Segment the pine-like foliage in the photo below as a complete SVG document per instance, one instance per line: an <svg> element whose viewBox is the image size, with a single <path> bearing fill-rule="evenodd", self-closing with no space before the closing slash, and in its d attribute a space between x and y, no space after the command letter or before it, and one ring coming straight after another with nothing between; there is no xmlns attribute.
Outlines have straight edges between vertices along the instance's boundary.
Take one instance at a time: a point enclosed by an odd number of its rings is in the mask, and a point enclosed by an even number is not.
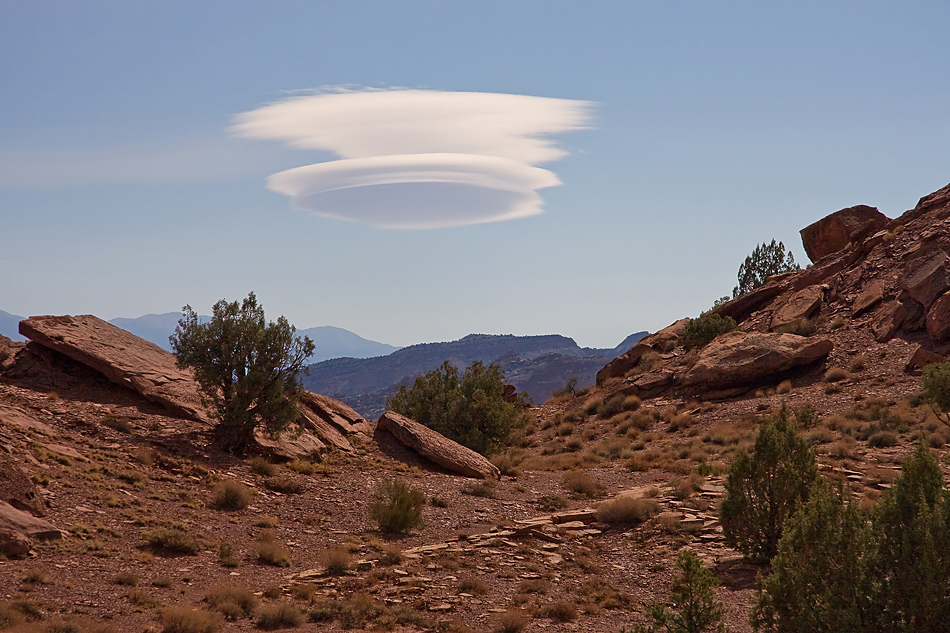
<svg viewBox="0 0 950 633"><path fill-rule="evenodd" d="M713 630L723 632L725 628L722 622L723 604L715 600L715 587L719 585L719 581L709 570L704 568L699 558L690 550L682 550L678 556L676 564L679 574L674 578L671 592L669 597L670 607L660 604L652 604L646 611L647 626L635 626L629 633L654 633L665 629L669 633L700 633Z"/></svg>
<svg viewBox="0 0 950 633"><path fill-rule="evenodd" d="M213 305L213 316L208 323L199 323L197 314L187 304L170 342L180 368L191 368L205 400L217 421L216 434L226 450L240 450L252 444L254 431L258 426L271 435L279 433L300 418L297 402L300 387L297 379L305 361L314 351L314 343L307 337L296 337L294 327L282 316L275 322L266 323L263 308L252 291L241 303L222 300Z"/></svg>
<svg viewBox="0 0 950 633"><path fill-rule="evenodd" d="M773 239L769 244L763 243L757 246L738 268L738 284L734 289L732 295L735 298L765 284L768 277L777 274L800 270L791 251L786 252L784 244Z"/></svg>
<svg viewBox="0 0 950 633"><path fill-rule="evenodd" d="M924 395L937 415L950 423L950 362L930 364L923 369L921 381L921 389Z"/></svg>
<svg viewBox="0 0 950 633"><path fill-rule="evenodd" d="M785 522L807 501L810 490L818 475L817 465L814 453L806 440L798 434L786 408L783 407L778 416L764 421L760 427L752 453L740 451L733 460L727 479L726 494L720 509L720 518L726 543L758 563L768 563L775 555Z"/></svg>
<svg viewBox="0 0 950 633"><path fill-rule="evenodd" d="M688 320L677 342L687 349L700 348L704 347L721 334L737 330L737 322L730 316L723 317L715 313L706 313L697 318Z"/></svg>

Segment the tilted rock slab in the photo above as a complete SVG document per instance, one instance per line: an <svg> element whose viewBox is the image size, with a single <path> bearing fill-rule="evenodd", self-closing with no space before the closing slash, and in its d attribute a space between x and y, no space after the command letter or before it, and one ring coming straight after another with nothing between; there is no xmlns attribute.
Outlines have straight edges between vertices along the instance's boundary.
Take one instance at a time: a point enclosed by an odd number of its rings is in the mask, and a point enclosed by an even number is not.
<svg viewBox="0 0 950 633"><path fill-rule="evenodd" d="M748 332L737 331L720 335L702 350L696 363L683 377L683 383L694 388L715 389L750 386L772 375L787 371L793 367L811 364L825 357L832 351L834 345L831 339L799 336L791 334Z"/></svg>
<svg viewBox="0 0 950 633"><path fill-rule="evenodd" d="M600 385L610 378L623 377L631 370L637 366L643 355L651 351L662 352L669 343L675 343L684 330L689 318L684 318L642 339L623 354L611 361L596 374L596 384Z"/></svg>
<svg viewBox="0 0 950 633"><path fill-rule="evenodd" d="M438 465L450 471L468 477L487 479L500 479L500 470L484 457L476 452L453 441L439 433L398 413L387 411L378 419L377 428L388 431L401 443Z"/></svg>
<svg viewBox="0 0 950 633"><path fill-rule="evenodd" d="M211 422L201 403L198 387L190 372L179 369L173 354L93 315L35 316L19 322L20 333L43 346L63 354L102 373L112 381L136 391L149 400L159 403L179 415L203 422Z"/></svg>
<svg viewBox="0 0 950 633"><path fill-rule="evenodd" d="M773 313L770 328L774 331L780 331L785 328L791 328L803 325L821 306L823 299L823 290L817 286L809 286L797 292L783 302Z"/></svg>
<svg viewBox="0 0 950 633"><path fill-rule="evenodd" d="M860 241L884 227L890 220L874 207L859 205L854 207L844 209L829 215L801 230L800 232L804 249L813 263L823 258L842 249L850 243Z"/></svg>
<svg viewBox="0 0 950 633"><path fill-rule="evenodd" d="M18 509L3 501L0 501L0 530L8 530L22 534L42 540L48 540L59 539L63 537L63 532L46 520L35 517L31 514Z"/></svg>
<svg viewBox="0 0 950 633"><path fill-rule="evenodd" d="M0 499L17 509L30 513L35 516L43 517L46 513L44 506L37 494L35 486L32 482L20 468L18 463L10 456L0 453Z"/></svg>

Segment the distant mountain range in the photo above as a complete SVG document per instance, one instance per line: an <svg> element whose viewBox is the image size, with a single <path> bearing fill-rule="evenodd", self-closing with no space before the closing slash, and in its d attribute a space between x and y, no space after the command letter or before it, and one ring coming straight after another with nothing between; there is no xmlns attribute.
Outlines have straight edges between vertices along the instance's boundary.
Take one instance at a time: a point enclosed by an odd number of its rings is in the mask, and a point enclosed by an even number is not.
<svg viewBox="0 0 950 633"><path fill-rule="evenodd" d="M303 385L310 390L342 400L370 419L377 417L384 411L386 397L401 385L412 383L415 378L439 366L446 360L461 369L476 360L486 363L496 362L505 374L506 380L520 390L527 391L536 402L542 402L573 376L578 376L578 387L594 384L595 374L609 361L626 351L649 333L639 332L628 336L618 347L605 349L579 347L573 339L558 335L526 336L473 334L452 342L420 344L406 347L386 356L366 359L340 358L310 365L310 374L302 377Z"/></svg>
<svg viewBox="0 0 950 633"><path fill-rule="evenodd" d="M365 339L350 331L332 326L321 326L297 331L297 335L308 336L315 342L316 352L311 358L311 362L319 362L340 357L365 358L387 355L401 348ZM181 312L170 312L161 314L150 314L135 318L115 318L109 322L159 346L170 351L169 339L181 317ZM0 334L18 341L26 340L18 332L18 324L24 317L0 311ZM205 320L209 318L201 315L200 319Z"/></svg>

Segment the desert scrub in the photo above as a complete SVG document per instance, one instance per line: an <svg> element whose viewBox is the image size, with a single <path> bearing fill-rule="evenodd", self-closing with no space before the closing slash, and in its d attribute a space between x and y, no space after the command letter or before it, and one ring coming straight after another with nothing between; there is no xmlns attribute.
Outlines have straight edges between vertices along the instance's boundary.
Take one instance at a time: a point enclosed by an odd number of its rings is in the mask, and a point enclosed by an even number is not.
<svg viewBox="0 0 950 633"><path fill-rule="evenodd" d="M210 589L204 599L211 608L221 613L227 620L232 621L251 616L257 607L258 603L257 597L247 587L227 584L216 584Z"/></svg>
<svg viewBox="0 0 950 633"><path fill-rule="evenodd" d="M684 346L687 350L704 347L718 336L738 329L735 320L731 317L722 317L718 314L708 313L694 319L689 319L678 339L678 344Z"/></svg>
<svg viewBox="0 0 950 633"><path fill-rule="evenodd" d="M586 472L578 470L573 470L565 473L561 479L561 485L575 495L580 497L593 498L601 495L603 491L603 486L590 477Z"/></svg>
<svg viewBox="0 0 950 633"><path fill-rule="evenodd" d="M425 498L422 492L402 480L394 479L385 479L376 486L369 508L369 517L378 523L380 531L390 534L405 534L422 525L422 510L425 502Z"/></svg>
<svg viewBox="0 0 950 633"><path fill-rule="evenodd" d="M265 606L261 609L257 619L257 628L264 630L273 630L285 628L296 628L305 622L305 616L295 605L288 603L280 603Z"/></svg>
<svg viewBox="0 0 950 633"><path fill-rule="evenodd" d="M620 496L601 503L596 508L596 517L598 521L610 524L638 524L651 518L659 512L659 504L655 499L635 498L631 496Z"/></svg>
<svg viewBox="0 0 950 633"><path fill-rule="evenodd" d="M824 375L824 381L828 383L832 383L844 380L850 377L848 372L844 368L838 367L829 368Z"/></svg>
<svg viewBox="0 0 950 633"><path fill-rule="evenodd" d="M494 481L488 480L467 483L461 490L462 494L484 498L496 498L496 485Z"/></svg>
<svg viewBox="0 0 950 633"><path fill-rule="evenodd" d="M472 576L469 576L460 578L458 585L458 589L460 593L465 593L477 596L481 596L488 593L488 588L483 581L476 577Z"/></svg>
<svg viewBox="0 0 950 633"><path fill-rule="evenodd" d="M225 567L232 568L239 566L240 562L233 546L230 542L222 541L218 546L217 553L220 564Z"/></svg>
<svg viewBox="0 0 950 633"><path fill-rule="evenodd" d="M254 549L254 557L259 563L271 566L280 567L289 567L291 563L291 555L289 550L276 537L274 533L269 530L265 530L258 536L256 545Z"/></svg>
<svg viewBox="0 0 950 633"><path fill-rule="evenodd" d="M214 633L221 628L223 618L219 613L179 606L167 607L161 611L162 633Z"/></svg>
<svg viewBox="0 0 950 633"><path fill-rule="evenodd" d="M495 633L520 633L527 625L529 621L528 617L520 610L511 609L495 616L492 631Z"/></svg>
<svg viewBox="0 0 950 633"><path fill-rule="evenodd" d="M352 559L348 550L342 547L333 547L326 550L321 557L321 561L324 565L326 574L332 576L341 576L346 574L350 569L352 565Z"/></svg>
<svg viewBox="0 0 950 633"><path fill-rule="evenodd" d="M298 494L302 492L302 485L289 476L276 476L268 478L264 482L264 486L270 490L284 494Z"/></svg>
<svg viewBox="0 0 950 633"><path fill-rule="evenodd" d="M236 480L225 480L216 485L213 491L211 506L219 510L228 511L236 511L245 509L249 505L253 493L251 489Z"/></svg>
<svg viewBox="0 0 950 633"><path fill-rule="evenodd" d="M158 528L144 532L143 536L146 541L146 546L154 552L169 555L197 555L201 548L200 542L183 529L174 527L170 528Z"/></svg>
<svg viewBox="0 0 950 633"><path fill-rule="evenodd" d="M297 458L287 463L287 468L302 475L313 475L316 471L316 465L311 461L304 459Z"/></svg>
<svg viewBox="0 0 950 633"><path fill-rule="evenodd" d="M258 456L251 459L249 463L250 469L255 473L262 476L271 477L276 473L276 466L263 457Z"/></svg>

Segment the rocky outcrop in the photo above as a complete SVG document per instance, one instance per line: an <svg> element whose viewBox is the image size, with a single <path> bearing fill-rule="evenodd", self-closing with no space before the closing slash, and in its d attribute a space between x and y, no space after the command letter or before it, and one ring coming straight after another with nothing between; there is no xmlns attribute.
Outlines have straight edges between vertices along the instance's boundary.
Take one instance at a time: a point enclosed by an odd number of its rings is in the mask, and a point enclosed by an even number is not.
<svg viewBox="0 0 950 633"><path fill-rule="evenodd" d="M873 279L867 283L860 293L855 299L852 305L852 316L859 316L878 304L883 300L885 287L883 280L879 279Z"/></svg>
<svg viewBox="0 0 950 633"><path fill-rule="evenodd" d="M936 299L950 288L950 259L944 251L938 249L908 262L900 282L900 287L912 298L923 306L926 311Z"/></svg>
<svg viewBox="0 0 950 633"><path fill-rule="evenodd" d="M850 243L857 242L878 231L888 223L889 219L873 207L860 205L844 209L823 218L801 230L802 243L809 258L815 262L846 247Z"/></svg>
<svg viewBox="0 0 950 633"><path fill-rule="evenodd" d="M945 293L936 300L930 308L926 316L926 329L930 337L935 340L940 341L950 338L950 293Z"/></svg>
<svg viewBox="0 0 950 633"><path fill-rule="evenodd" d="M0 529L0 557L11 559L23 558L30 554L32 544L30 539L23 534L14 530L4 529Z"/></svg>
<svg viewBox="0 0 950 633"><path fill-rule="evenodd" d="M609 363L596 374L596 383L600 385L612 378L619 378L624 376L631 370L637 366L644 355L649 352L663 353L669 345L674 344L683 331L689 319L684 318L642 339L626 352Z"/></svg>
<svg viewBox="0 0 950 633"><path fill-rule="evenodd" d="M824 358L831 352L834 346L831 340L824 338L811 338L788 334L749 332L731 332L719 336L702 350L695 364L683 377L683 383L691 388L716 390L751 386L796 367L811 364Z"/></svg>
<svg viewBox="0 0 950 633"><path fill-rule="evenodd" d="M20 322L19 332L37 343L67 356L102 373L112 381L136 391L148 399L164 406L175 413L198 421L209 422L209 417L202 405L197 385L189 372L179 369L174 355L147 341L92 315L66 316L34 316Z"/></svg>
<svg viewBox="0 0 950 633"><path fill-rule="evenodd" d="M254 437L258 449L273 456L289 460L298 459L307 459L319 455L327 450L326 444L309 432L295 433L291 431L286 431L276 438L272 438L259 430L255 430Z"/></svg>
<svg viewBox="0 0 950 633"><path fill-rule="evenodd" d="M7 530L42 540L55 540L63 537L63 532L44 519L35 517L31 514L18 509L3 501L0 501L0 530Z"/></svg>
<svg viewBox="0 0 950 633"><path fill-rule="evenodd" d="M772 314L771 330L780 332L794 330L800 327L819 310L823 299L823 290L817 286L809 286L794 294L783 302Z"/></svg>
<svg viewBox="0 0 950 633"><path fill-rule="evenodd" d="M910 373L919 373L922 369L931 364L944 362L946 360L944 356L928 350L919 345L910 357L905 366L905 372Z"/></svg>
<svg viewBox="0 0 950 633"><path fill-rule="evenodd" d="M16 461L10 456L0 453L0 499L17 509L31 513L35 516L42 517L46 515L44 506L38 497L34 484L22 471Z"/></svg>
<svg viewBox="0 0 950 633"><path fill-rule="evenodd" d="M402 415L387 410L380 418L377 424L377 432L387 432L404 445L434 463L450 471L467 477L487 479L500 479L500 470L480 454L449 439L437 432Z"/></svg>
<svg viewBox="0 0 950 633"><path fill-rule="evenodd" d="M13 358L18 351L23 348L25 344L21 342L15 342L6 336L0 335L0 371L13 363Z"/></svg>

